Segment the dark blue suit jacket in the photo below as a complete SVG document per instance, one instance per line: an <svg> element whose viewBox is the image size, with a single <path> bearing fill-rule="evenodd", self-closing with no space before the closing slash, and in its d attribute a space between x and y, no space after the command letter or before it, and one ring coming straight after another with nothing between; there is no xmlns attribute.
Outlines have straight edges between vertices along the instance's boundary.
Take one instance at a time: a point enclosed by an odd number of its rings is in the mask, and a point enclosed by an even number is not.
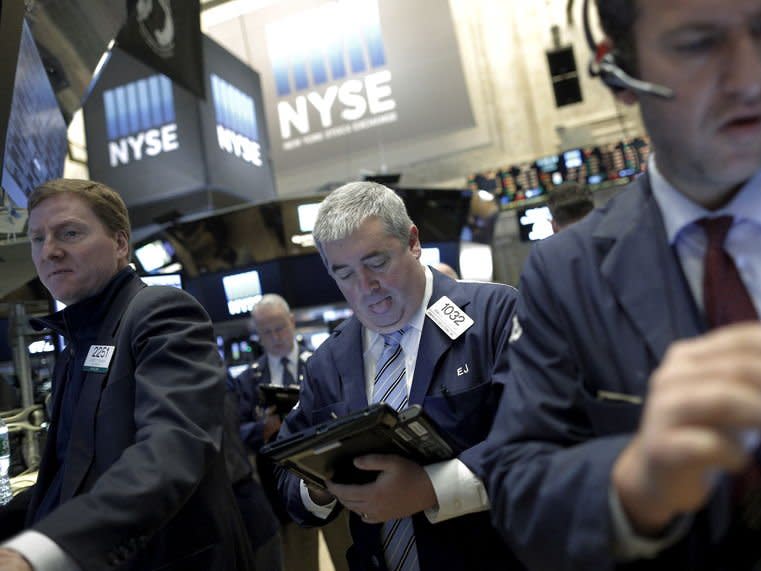
<svg viewBox="0 0 761 571"><path fill-rule="evenodd" d="M482 443L490 427L508 367L505 351L516 294L515 289L502 285L457 282L433 270L434 278L431 305L445 294L474 320L475 324L454 342L427 317L423 328L409 401L413 404L420 404L455 446L459 459L482 478ZM307 364L307 377L302 387L300 403L286 418L279 437L283 437L336 416L342 416L368 407L362 355L362 326L353 316L341 325L323 345L319 347ZM511 557L489 522L488 511L431 524L422 513L414 514L413 519L421 571L444 569L450 571L480 569L515 569ZM364 524L354 513L350 519L354 543L347 556L352 570L384 569L379 525ZM298 477L282 472L278 486L293 518L302 525L320 525L324 523L305 509L300 498Z"/></svg>
<svg viewBox="0 0 761 571"><path fill-rule="evenodd" d="M52 539L87 571L138 571L161 570L224 571L253 569L253 556L235 502L221 452L224 372L217 353L208 316L194 297L174 288L155 286L147 288L136 274L131 274L108 299L107 317L100 325L96 344L116 347L107 373L87 372L73 417L71 434L64 464L60 505L32 527ZM65 351L57 363L53 389L51 425L36 484L19 502L26 500L30 519L58 470L55 447L68 355Z"/></svg>
<svg viewBox="0 0 761 571"><path fill-rule="evenodd" d="M235 392L239 401L240 423L240 431L241 437L251 451L256 454L264 444L263 434L264 418L257 410L260 404L259 385L270 384L271 380L266 352L258 358L251 366L236 377L228 380L228 389ZM312 353L299 344L299 358L297 366L297 376L295 380L300 386L305 375L305 363Z"/></svg>
<svg viewBox="0 0 761 571"><path fill-rule="evenodd" d="M511 373L488 444L489 489L495 524L531 570L591 569L600 571L616 567L611 551L612 533L608 501L612 465L637 429L650 376L673 341L699 335L706 329L667 237L662 218L645 175L603 207L576 224L535 246L522 275L517 313L519 324L510 346ZM697 515L687 537L645 565L648 569L722 569L729 560L717 545L727 526L727 482L721 481L707 509Z"/></svg>

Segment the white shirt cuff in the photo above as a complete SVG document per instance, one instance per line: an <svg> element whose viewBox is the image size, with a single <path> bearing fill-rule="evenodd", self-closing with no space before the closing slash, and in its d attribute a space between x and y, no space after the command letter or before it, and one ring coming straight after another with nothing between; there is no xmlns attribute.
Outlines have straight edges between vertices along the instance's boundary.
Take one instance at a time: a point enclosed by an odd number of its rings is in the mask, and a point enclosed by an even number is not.
<svg viewBox="0 0 761 571"><path fill-rule="evenodd" d="M332 512L338 501L334 500L328 504L324 505L319 505L312 500L307 487L304 481L300 479L300 493L303 504L310 513L321 519L327 519Z"/></svg>
<svg viewBox="0 0 761 571"><path fill-rule="evenodd" d="M483 484L467 466L458 459L454 459L432 464L423 467L431 481L437 500L437 506L424 511L428 520L432 523L436 523L467 514L488 510L490 506L489 498Z"/></svg>
<svg viewBox="0 0 761 571"><path fill-rule="evenodd" d="M620 561L628 561L640 558L652 558L684 537L691 525L693 519L691 515L683 515L670 524L661 537L655 538L644 537L636 533L632 527L615 490L611 484L609 491L609 509L613 526L613 534L614 542L613 549L615 557Z"/></svg>
<svg viewBox="0 0 761 571"><path fill-rule="evenodd" d="M2 547L13 550L21 554L30 564L34 571L81 571L81 569L70 556L66 553L52 540L46 536L34 530L27 530L15 536L2 544Z"/></svg>

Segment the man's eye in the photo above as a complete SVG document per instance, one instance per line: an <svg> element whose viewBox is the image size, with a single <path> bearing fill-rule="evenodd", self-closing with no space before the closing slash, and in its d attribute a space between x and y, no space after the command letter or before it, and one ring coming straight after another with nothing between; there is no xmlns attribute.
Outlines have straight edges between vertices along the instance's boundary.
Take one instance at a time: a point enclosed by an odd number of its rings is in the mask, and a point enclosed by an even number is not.
<svg viewBox="0 0 761 571"><path fill-rule="evenodd" d="M698 54L710 51L717 45L720 40L716 35L704 35L702 36L696 36L676 42L673 46L675 51L687 54Z"/></svg>
<svg viewBox="0 0 761 571"><path fill-rule="evenodd" d="M349 278L352 274L352 272L350 271L344 271L342 272L336 272L336 277L341 280L345 280Z"/></svg>
<svg viewBox="0 0 761 571"><path fill-rule="evenodd" d="M369 266L373 269L380 269L385 266L388 260L387 258L384 258L380 260L374 260L369 263Z"/></svg>

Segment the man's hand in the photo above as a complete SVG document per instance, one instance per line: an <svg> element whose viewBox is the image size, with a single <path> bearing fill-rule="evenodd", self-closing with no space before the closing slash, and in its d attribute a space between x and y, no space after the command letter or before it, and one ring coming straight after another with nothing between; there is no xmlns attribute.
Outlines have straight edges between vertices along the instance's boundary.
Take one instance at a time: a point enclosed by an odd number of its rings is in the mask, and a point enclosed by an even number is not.
<svg viewBox="0 0 761 571"><path fill-rule="evenodd" d="M361 516L365 523L378 523L409 516L437 505L437 501L432 483L424 469L416 463L396 455L372 454L356 458L354 463L357 468L380 472L375 482L363 485L345 485L328 482L328 489L343 505Z"/></svg>
<svg viewBox="0 0 761 571"><path fill-rule="evenodd" d="M268 443L273 437L277 435L282 423L280 416L276 413L276 406L272 406L266 410L263 427L263 440Z"/></svg>
<svg viewBox="0 0 761 571"><path fill-rule="evenodd" d="M679 514L697 511L707 502L717 475L723 472L740 472L749 461L751 450L746 450L742 441L743 431L761 429L761 326L757 324L741 324L725 327L695 339L676 342L669 349L661 365L650 378L649 392L638 433L616 461L613 470L613 485L635 530L642 535L657 535Z"/></svg>
<svg viewBox="0 0 761 571"><path fill-rule="evenodd" d="M33 569L23 556L17 552L9 549L0 548L0 571L33 571Z"/></svg>

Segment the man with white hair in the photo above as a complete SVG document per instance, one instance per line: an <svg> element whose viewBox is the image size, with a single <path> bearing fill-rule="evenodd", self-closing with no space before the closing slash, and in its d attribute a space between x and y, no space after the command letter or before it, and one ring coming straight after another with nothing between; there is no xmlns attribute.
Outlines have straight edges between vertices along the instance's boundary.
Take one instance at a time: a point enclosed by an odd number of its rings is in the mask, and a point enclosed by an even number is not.
<svg viewBox="0 0 761 571"><path fill-rule="evenodd" d="M455 449L456 458L426 466L393 454L368 454L354 459L356 468L378 473L373 482L359 485L328 483L329 493L311 488L293 474L280 473L279 489L293 518L303 525L322 525L347 507L354 543L348 554L351 569L431 570L514 569L518 566L489 523L489 501L481 480L481 444L490 427L508 367L505 353L516 294L515 289L499 284L457 282L419 263L421 248L417 227L412 223L401 199L391 190L374 182L357 182L336 189L321 203L313 234L324 263L355 314L339 326L309 359L299 405L284 420L280 438L313 425L363 409L372 403L384 402L400 411L413 403L421 405Z"/></svg>

